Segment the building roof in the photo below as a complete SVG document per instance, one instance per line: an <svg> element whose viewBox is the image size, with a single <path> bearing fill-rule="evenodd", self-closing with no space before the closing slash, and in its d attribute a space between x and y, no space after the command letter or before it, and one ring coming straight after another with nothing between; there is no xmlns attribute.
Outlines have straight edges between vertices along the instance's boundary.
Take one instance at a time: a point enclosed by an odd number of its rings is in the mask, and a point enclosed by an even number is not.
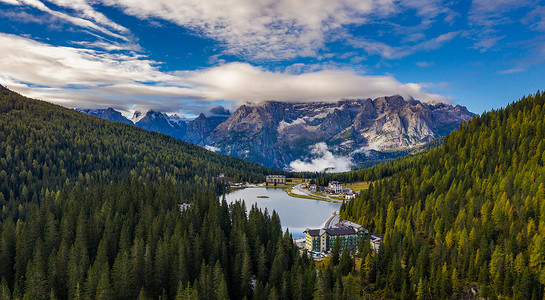
<svg viewBox="0 0 545 300"><path fill-rule="evenodd" d="M307 228L304 232L304 233L308 233L311 236L318 236L322 235L320 233L321 229L309 229Z"/></svg>
<svg viewBox="0 0 545 300"><path fill-rule="evenodd" d="M358 229L362 227L363 226L356 223L350 221L344 220L343 220L341 221L335 225L335 226L339 228L344 227L352 227L356 229Z"/></svg>
<svg viewBox="0 0 545 300"><path fill-rule="evenodd" d="M326 232L330 235L334 236L339 235L344 235L355 234L356 232L355 228L349 227L343 227L339 228L329 228L315 229L311 229L307 228L303 233L307 233L311 236L321 236Z"/></svg>
<svg viewBox="0 0 545 300"><path fill-rule="evenodd" d="M370 242L373 243L379 243L381 242L383 238L379 236L375 235L370 235Z"/></svg>
<svg viewBox="0 0 545 300"><path fill-rule="evenodd" d="M324 230L330 235L345 235L354 234L356 233L354 229L350 227L344 227L340 228L328 228Z"/></svg>
<svg viewBox="0 0 545 300"><path fill-rule="evenodd" d="M267 177L271 178L272 177L281 178L285 178L285 175L267 175Z"/></svg>

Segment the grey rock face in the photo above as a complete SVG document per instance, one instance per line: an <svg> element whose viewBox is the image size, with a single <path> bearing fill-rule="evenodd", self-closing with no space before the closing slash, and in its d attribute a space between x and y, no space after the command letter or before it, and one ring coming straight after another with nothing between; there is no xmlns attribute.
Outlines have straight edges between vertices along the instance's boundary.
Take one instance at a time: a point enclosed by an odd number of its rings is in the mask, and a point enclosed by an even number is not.
<svg viewBox="0 0 545 300"><path fill-rule="evenodd" d="M136 111L132 122L113 109L99 110L78 110L85 113L112 120L136 125L141 128L162 133L232 156L259 163L267 167L289 170L292 162L296 160L307 161L312 158L312 148L323 142L334 157L350 157L356 164L372 160L393 158L410 153L410 149L423 149L422 145L447 134L474 115L462 106L453 106L442 103L425 103L415 100L405 100L400 95L373 99L358 99L333 102L302 103L270 102L242 105L232 115L222 107L217 107L189 122L176 116L169 116L160 112L150 111L145 114Z"/></svg>
<svg viewBox="0 0 545 300"><path fill-rule="evenodd" d="M357 155L358 159L363 159L372 152L388 152L422 145L448 133L473 116L465 107L448 105L443 103L433 104L412 100L407 101L398 95L378 98L374 100L368 99L344 100L334 103L297 103L271 102L243 105L227 120L219 125L202 139L198 144L219 148L221 153L259 163L265 166L280 169L288 169L291 161L307 158L312 146L323 141L334 155L351 156Z"/></svg>
<svg viewBox="0 0 545 300"><path fill-rule="evenodd" d="M120 122L129 124L134 125L132 121L131 121L125 117L119 112L112 108L108 108L106 109L76 109L76 112L77 111L90 115L110 120L116 122Z"/></svg>
<svg viewBox="0 0 545 300"><path fill-rule="evenodd" d="M187 130L187 123L178 117L172 117L167 115L163 113L150 110L146 114L146 115L137 122L135 124L137 127L151 131L158 132L183 140L186 134ZM136 112L136 114L140 112Z"/></svg>

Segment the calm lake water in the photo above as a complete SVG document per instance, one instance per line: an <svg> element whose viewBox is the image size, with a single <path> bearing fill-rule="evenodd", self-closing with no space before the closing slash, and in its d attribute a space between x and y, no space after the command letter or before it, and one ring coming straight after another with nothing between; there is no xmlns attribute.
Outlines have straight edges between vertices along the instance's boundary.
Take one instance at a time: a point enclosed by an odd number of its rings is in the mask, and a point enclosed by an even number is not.
<svg viewBox="0 0 545 300"><path fill-rule="evenodd" d="M307 228L321 228L324 224L332 215L332 213L340 208L340 204L323 201L291 197L286 192L279 188L258 188L247 188L234 191L226 194L226 202L231 203L237 200L244 200L248 211L255 202L263 211L266 207L271 215L274 209L279 215L284 232L287 227L294 238L304 237L303 231ZM258 198L258 196L267 196L270 198Z"/></svg>

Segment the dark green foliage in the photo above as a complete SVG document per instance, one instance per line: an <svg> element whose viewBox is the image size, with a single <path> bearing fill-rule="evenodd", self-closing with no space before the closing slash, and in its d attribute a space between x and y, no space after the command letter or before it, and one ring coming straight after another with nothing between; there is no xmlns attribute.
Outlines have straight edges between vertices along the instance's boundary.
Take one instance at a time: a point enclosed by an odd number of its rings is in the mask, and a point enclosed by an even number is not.
<svg viewBox="0 0 545 300"><path fill-rule="evenodd" d="M348 250L344 250L346 251L343 251L339 262L339 269L342 275L345 276L349 274L353 269L354 267L354 263Z"/></svg>
<svg viewBox="0 0 545 300"><path fill-rule="evenodd" d="M3 88L0 91L0 209L0 221L9 214L15 217L24 217L25 210L19 208L29 201L41 201L43 197L76 183L89 184L93 182L107 182L129 178L158 182L171 181L180 186L186 195L192 195L200 189L222 191L224 186L215 176L223 172L228 177L240 181L263 182L269 170L255 164L213 153L202 148L158 133L153 133L128 125L88 116L78 112L48 103L27 98Z"/></svg>
<svg viewBox="0 0 545 300"><path fill-rule="evenodd" d="M336 266L337 265L339 264L340 254L340 245L341 245L340 241L336 241L332 250L331 257L331 263Z"/></svg>
<svg viewBox="0 0 545 300"><path fill-rule="evenodd" d="M169 182L159 185L134 179L108 185L98 184L84 187L80 184L46 198L40 203L31 202L26 205L25 219L19 219L12 241L19 245L34 243L34 252L16 251L13 261L4 262L14 265L23 264L25 272L16 278L10 271L3 273L0 294L8 297L16 285L26 299L48 298L50 294L60 299L74 298L105 299L133 299L143 296L150 298L173 298L199 295L200 299L240 299L258 294L267 299L272 290L257 290L252 287L254 279L257 287L273 286L279 294L291 296L296 291L302 300L312 298L314 276L307 280L307 274L315 274L314 264L307 258L300 256L289 234L282 236L280 224L272 222L272 217L253 206L247 216L245 205L239 201L229 206L224 202L220 203L214 193L200 193L190 199L191 207L181 212L178 205L186 200L182 192ZM64 224L64 236L49 244L53 251L44 252L44 241L50 232L47 223ZM268 277L265 272L270 269L278 273L276 277ZM11 215L7 217L4 228L10 228ZM259 224L259 234L253 234L251 228ZM123 244L121 236L126 234L130 242ZM277 251L265 252L265 246ZM125 197L117 197L124 192L129 194ZM15 278L9 283L5 278ZM266 256L259 260L258 255Z"/></svg>
<svg viewBox="0 0 545 300"><path fill-rule="evenodd" d="M369 169L342 175L347 180L378 180L358 198L342 207L341 216L357 222L385 238L378 255L365 257L363 263L362 282L377 283L371 286L377 292L394 298L415 297L422 299L457 298L471 296L470 286L483 297L498 298L544 298L545 279L545 95L538 92L535 96L525 97L503 109L477 116L446 137L442 146L423 154L394 161ZM376 264L377 273L372 275L372 264Z"/></svg>
<svg viewBox="0 0 545 300"><path fill-rule="evenodd" d="M220 172L236 180L262 181L269 170L254 164L219 155L163 135L88 116L44 102L29 99L0 88L0 243L0 298L5 299L138 299L229 299L285 297L296 295L301 299L312 299L316 274L313 262L300 255L288 231L283 236L279 216L274 212L270 215L253 206L248 213L244 203L227 204L218 200L217 193L224 189L224 183L215 178ZM190 203L190 209L180 210L180 203Z"/></svg>

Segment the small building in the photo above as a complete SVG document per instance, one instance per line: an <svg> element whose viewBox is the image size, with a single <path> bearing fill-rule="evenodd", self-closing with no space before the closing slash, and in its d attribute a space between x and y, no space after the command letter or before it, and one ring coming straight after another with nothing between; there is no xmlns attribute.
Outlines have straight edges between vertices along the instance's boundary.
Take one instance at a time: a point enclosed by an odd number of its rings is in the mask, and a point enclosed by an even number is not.
<svg viewBox="0 0 545 300"><path fill-rule="evenodd" d="M220 173L218 176L218 178L224 178L225 176L225 174L224 173Z"/></svg>
<svg viewBox="0 0 545 300"><path fill-rule="evenodd" d="M346 200L355 199L356 195L351 193L350 194L346 194L345 197Z"/></svg>
<svg viewBox="0 0 545 300"><path fill-rule="evenodd" d="M315 192L316 192L317 188L317 185L315 184L310 184L308 188L310 190L308 191Z"/></svg>
<svg viewBox="0 0 545 300"><path fill-rule="evenodd" d="M343 185L341 182L335 181L331 181L333 182L329 182L328 189L331 193L338 194L343 192Z"/></svg>
<svg viewBox="0 0 545 300"><path fill-rule="evenodd" d="M375 252L378 252L379 250L380 245L383 239L382 237L375 235L370 235L370 242L371 246Z"/></svg>
<svg viewBox="0 0 545 300"><path fill-rule="evenodd" d="M284 185L286 182L286 177L283 175L267 175L266 180L266 184L269 185Z"/></svg>

